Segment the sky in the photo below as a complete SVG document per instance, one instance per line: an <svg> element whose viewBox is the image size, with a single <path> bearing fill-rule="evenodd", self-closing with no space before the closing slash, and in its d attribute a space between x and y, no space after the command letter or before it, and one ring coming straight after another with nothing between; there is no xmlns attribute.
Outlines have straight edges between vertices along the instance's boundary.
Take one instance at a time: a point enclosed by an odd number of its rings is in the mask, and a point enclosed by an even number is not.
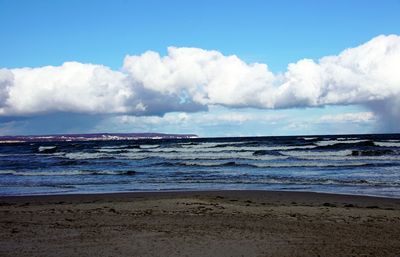
<svg viewBox="0 0 400 257"><path fill-rule="evenodd" d="M312 0L269 0L160 0L114 1L40 0L34 1L0 0L0 135L118 132L196 133L200 136L252 136L380 133L400 132L400 0L373 1L351 0L322 1Z"/></svg>

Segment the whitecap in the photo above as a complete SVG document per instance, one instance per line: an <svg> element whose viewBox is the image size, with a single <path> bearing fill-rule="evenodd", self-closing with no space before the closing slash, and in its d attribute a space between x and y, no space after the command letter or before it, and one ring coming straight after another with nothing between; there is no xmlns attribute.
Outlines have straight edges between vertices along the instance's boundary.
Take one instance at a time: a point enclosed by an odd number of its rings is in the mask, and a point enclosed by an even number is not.
<svg viewBox="0 0 400 257"><path fill-rule="evenodd" d="M374 142L375 145L383 147L400 147L400 143L399 141L395 142L397 141L389 141L385 142L377 141L379 142Z"/></svg>
<svg viewBox="0 0 400 257"><path fill-rule="evenodd" d="M39 146L38 150L39 152L43 152L56 149L57 146Z"/></svg>

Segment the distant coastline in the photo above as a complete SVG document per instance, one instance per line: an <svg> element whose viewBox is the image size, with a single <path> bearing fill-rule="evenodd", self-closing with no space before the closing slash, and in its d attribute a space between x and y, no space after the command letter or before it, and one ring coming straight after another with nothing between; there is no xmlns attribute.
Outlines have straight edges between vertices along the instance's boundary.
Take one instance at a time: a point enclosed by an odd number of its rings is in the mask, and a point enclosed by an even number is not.
<svg viewBox="0 0 400 257"><path fill-rule="evenodd" d="M42 135L29 135L7 136L0 136L0 143L8 143L31 142L38 142L61 141L97 141L120 140L131 140L154 139L177 139L198 138L198 136L194 134L177 134L155 133L92 133L90 134L64 134Z"/></svg>

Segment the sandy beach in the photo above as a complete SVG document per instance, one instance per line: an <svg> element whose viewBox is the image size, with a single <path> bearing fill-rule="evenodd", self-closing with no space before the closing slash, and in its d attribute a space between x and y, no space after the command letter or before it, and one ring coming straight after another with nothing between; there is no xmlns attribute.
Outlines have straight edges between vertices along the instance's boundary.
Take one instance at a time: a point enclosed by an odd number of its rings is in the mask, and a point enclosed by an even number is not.
<svg viewBox="0 0 400 257"><path fill-rule="evenodd" d="M214 191L212 192L181 192L127 193L115 194L7 197L0 197L0 256L184 256L387 256L400 256L400 199L292 192L244 191Z"/></svg>

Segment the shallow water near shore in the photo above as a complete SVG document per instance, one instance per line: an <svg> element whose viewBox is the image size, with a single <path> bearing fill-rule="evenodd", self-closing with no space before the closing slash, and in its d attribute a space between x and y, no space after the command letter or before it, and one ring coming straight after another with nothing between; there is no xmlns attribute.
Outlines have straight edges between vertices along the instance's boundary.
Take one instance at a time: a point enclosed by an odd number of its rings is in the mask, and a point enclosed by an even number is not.
<svg viewBox="0 0 400 257"><path fill-rule="evenodd" d="M138 140L67 142L32 142L8 144L0 144L0 195L64 194L172 190L281 190L323 192L391 197L400 198L400 134L388 134L386 135L355 135L272 137L174 139L166 140Z"/></svg>

